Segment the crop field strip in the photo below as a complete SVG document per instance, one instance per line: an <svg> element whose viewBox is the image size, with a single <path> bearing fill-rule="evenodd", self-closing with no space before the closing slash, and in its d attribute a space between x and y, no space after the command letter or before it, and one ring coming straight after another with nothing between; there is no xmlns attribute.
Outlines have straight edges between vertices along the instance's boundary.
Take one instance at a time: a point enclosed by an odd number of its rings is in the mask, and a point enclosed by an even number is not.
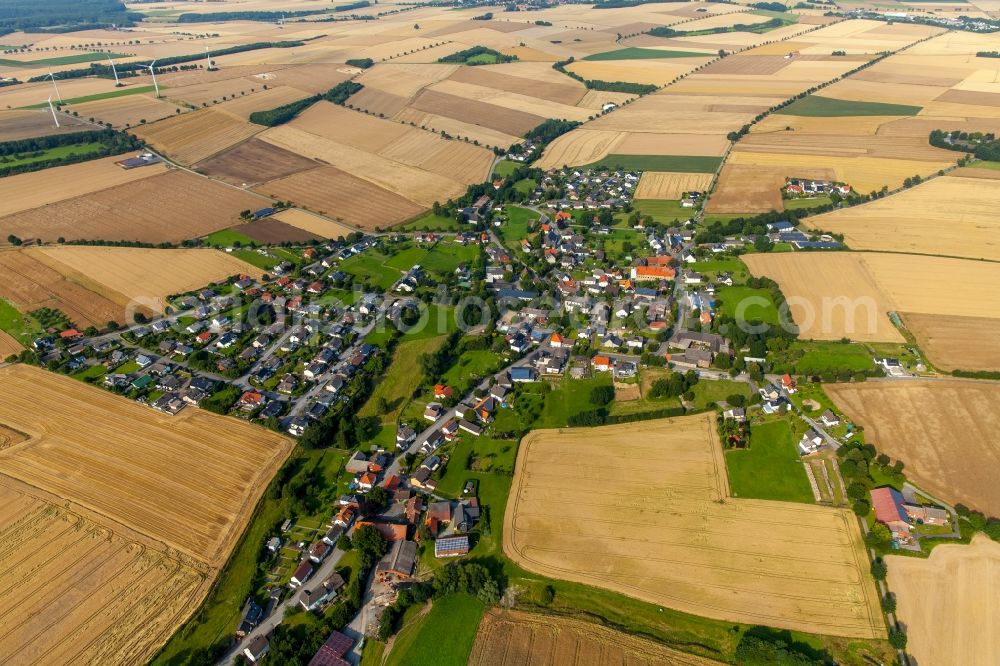
<svg viewBox="0 0 1000 666"><path fill-rule="evenodd" d="M646 639L634 636L593 623L580 620L512 610L490 610L482 619L468 662L469 666L521 666L525 664L536 664L544 666L571 666L587 663L615 666L653 666L659 664L674 666L712 666L720 663L713 660L678 651Z"/></svg>
<svg viewBox="0 0 1000 666"><path fill-rule="evenodd" d="M505 516L504 551L522 566L534 572L613 589L647 601L714 618L757 623L824 634L873 638L884 635L877 599L854 518L849 512L812 505L730 499L722 452L715 436L714 421L704 415L632 425L583 430L534 431L521 444L511 499ZM613 506L594 500L588 489L595 482L614 484L619 499ZM643 508L669 502L670 512L649 514ZM625 456L645 460L642 469L630 464ZM816 553L824 553L821 565Z"/></svg>

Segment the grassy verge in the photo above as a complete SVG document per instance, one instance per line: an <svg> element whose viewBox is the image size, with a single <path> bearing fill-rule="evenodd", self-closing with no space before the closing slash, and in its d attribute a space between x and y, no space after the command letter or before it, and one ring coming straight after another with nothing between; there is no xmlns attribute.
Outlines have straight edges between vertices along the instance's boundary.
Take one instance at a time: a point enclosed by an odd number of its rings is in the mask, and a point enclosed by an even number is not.
<svg viewBox="0 0 1000 666"><path fill-rule="evenodd" d="M154 85L146 86L128 87L112 91L68 99L64 99L61 103L70 105L137 94L141 94L155 91ZM29 109L34 109L47 108L48 104L46 102L38 104L22 107L20 108ZM161 92L166 88L161 87Z"/></svg>
<svg viewBox="0 0 1000 666"><path fill-rule="evenodd" d="M386 666L402 665L411 666L464 666L467 662L485 607L478 599L464 594L457 594L434 600L431 609L401 631L385 661Z"/></svg>
<svg viewBox="0 0 1000 666"><path fill-rule="evenodd" d="M108 56L115 58L122 58L127 56L119 54L108 54L102 53L91 52L87 53L80 53L72 55L37 59L25 61L12 59L0 58L0 66L19 68L27 67L28 68L55 66L107 60Z"/></svg>
<svg viewBox="0 0 1000 666"><path fill-rule="evenodd" d="M589 55L581 59L587 61L602 61L669 58L711 57L711 54L696 52L634 47L630 47L621 49Z"/></svg>

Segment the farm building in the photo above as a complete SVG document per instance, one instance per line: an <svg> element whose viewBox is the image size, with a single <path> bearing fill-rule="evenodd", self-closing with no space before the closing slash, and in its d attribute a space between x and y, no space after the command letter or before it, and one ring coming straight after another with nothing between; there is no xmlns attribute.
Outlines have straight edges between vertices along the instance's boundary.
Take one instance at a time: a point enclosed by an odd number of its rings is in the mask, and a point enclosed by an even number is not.
<svg viewBox="0 0 1000 666"><path fill-rule="evenodd" d="M337 631L333 631L328 638L309 662L308 666L340 666L347 663L342 657L351 649L353 642L349 637Z"/></svg>
<svg viewBox="0 0 1000 666"><path fill-rule="evenodd" d="M401 540L394 542L387 553L379 562L376 569L376 575L379 579L383 580L393 575L405 579L412 577L416 569L417 556L417 542Z"/></svg>
<svg viewBox="0 0 1000 666"><path fill-rule="evenodd" d="M890 487L875 488L870 492L876 520L888 527L894 537L901 535L905 537L909 536L910 526L904 506L903 497L900 492Z"/></svg>
<svg viewBox="0 0 1000 666"><path fill-rule="evenodd" d="M439 539L435 542L435 557L440 558L460 556L467 554L470 550L468 536L458 536Z"/></svg>

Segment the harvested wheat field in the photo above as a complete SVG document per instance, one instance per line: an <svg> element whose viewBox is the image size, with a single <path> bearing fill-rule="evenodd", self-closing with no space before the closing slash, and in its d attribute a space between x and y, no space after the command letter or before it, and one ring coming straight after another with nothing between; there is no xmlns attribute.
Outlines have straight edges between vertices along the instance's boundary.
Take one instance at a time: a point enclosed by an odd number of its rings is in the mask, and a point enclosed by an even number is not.
<svg viewBox="0 0 1000 666"><path fill-rule="evenodd" d="M35 248L24 251L34 258L75 282L86 285L96 292L117 295L117 299L126 299L122 304L135 303L162 313L165 296L189 291L234 275L246 274L258 278L262 275L262 270L223 252L207 249L161 249L114 247L73 246L66 245Z"/></svg>
<svg viewBox="0 0 1000 666"><path fill-rule="evenodd" d="M149 658L199 602L209 580L203 568L139 542L124 531L118 532L99 518L91 519L74 510L37 496L35 492L0 474L0 562L3 566L3 590L0 594L0 621L6 629L0 637L0 649L6 664L21 665L44 663L141 663Z"/></svg>
<svg viewBox="0 0 1000 666"><path fill-rule="evenodd" d="M679 199L685 192L694 191L702 191L708 188L712 181L713 174L701 173L658 172L647 171L642 174L634 195L635 199Z"/></svg>
<svg viewBox="0 0 1000 666"><path fill-rule="evenodd" d="M24 251L10 250L0 252L0 297L11 302L20 312L26 313L42 308L60 309L77 327L84 328L92 325L102 329L108 321L124 322L126 300L121 294L99 292L67 279L65 275L51 268L40 260L37 254ZM32 340L21 340L21 344L27 345Z"/></svg>
<svg viewBox="0 0 1000 666"><path fill-rule="evenodd" d="M619 131L606 131L583 129L578 129L562 135L557 138L547 146L542 157L538 161L537 166L542 169L559 168L565 165L575 165L588 164L599 160L613 152L618 143L623 139L626 133Z"/></svg>
<svg viewBox="0 0 1000 666"><path fill-rule="evenodd" d="M82 119L69 116L60 119L60 127L55 127L48 109L38 109L36 110L6 110L0 111L0 141L10 141L28 138L83 131L88 127L86 122Z"/></svg>
<svg viewBox="0 0 1000 666"><path fill-rule="evenodd" d="M838 340L846 336L859 341L904 342L904 338L892 324L887 315L895 308L890 298L866 264L857 254L840 252L836 253L784 253L752 254L741 257L755 276L767 276L778 283L788 303L790 312L803 338L822 340Z"/></svg>
<svg viewBox="0 0 1000 666"><path fill-rule="evenodd" d="M11 355L20 353L25 347L14 337L5 331L0 331L0 358L5 358ZM4 445L1 440L0 442L0 447L1 449Z"/></svg>
<svg viewBox="0 0 1000 666"><path fill-rule="evenodd" d="M135 155L123 154L80 163L0 178L0 215L4 216L102 190L164 173L168 169L161 164L126 170L116 166L115 162ZM37 231L32 231L21 237L26 239L41 236ZM6 221L0 218L0 230L4 230Z"/></svg>
<svg viewBox="0 0 1000 666"><path fill-rule="evenodd" d="M179 162L186 165L197 163L236 145L248 139L264 129L260 126L251 124L238 116L216 108L207 108L177 116L149 125L134 128L134 133L145 142Z"/></svg>
<svg viewBox="0 0 1000 666"><path fill-rule="evenodd" d="M781 190L789 176L787 170L782 168L768 168L744 165L738 165L727 162L720 171L718 184L705 206L705 212L710 213L735 214L762 213L774 210L783 210L784 206ZM833 172L825 169L812 168L795 170L796 177L832 180Z"/></svg>
<svg viewBox="0 0 1000 666"><path fill-rule="evenodd" d="M256 185L277 178L283 177L318 166L316 162L256 138L251 139L198 164L196 171L240 187Z"/></svg>
<svg viewBox="0 0 1000 666"><path fill-rule="evenodd" d="M0 450L0 472L124 526L213 567L222 565L264 489L293 446L290 439L244 422L189 408L173 417L63 376L20 364L0 369L0 385L6 398L0 408L0 423L28 435L28 441Z"/></svg>
<svg viewBox="0 0 1000 666"><path fill-rule="evenodd" d="M1000 662L1000 595L995 594L1000 582L1000 545L982 534L976 534L969 545L946 544L935 547L928 559L894 556L886 558L888 569L888 585L897 598L897 617L908 629L907 655L920 666L959 664L967 666L986 666Z"/></svg>
<svg viewBox="0 0 1000 666"><path fill-rule="evenodd" d="M858 384L829 384L825 389L833 401L855 422L865 427L866 437L878 450L903 461L909 478L943 500L955 503L960 502L994 516L1000 515L1000 486L996 482L996 471L1000 465L1000 382L956 380L877 381Z"/></svg>
<svg viewBox="0 0 1000 666"><path fill-rule="evenodd" d="M720 662L675 650L650 640L634 636L587 621L520 611L495 609L487 611L481 621L467 666L560 666L585 663L592 664L616 664L634 666L712 666Z"/></svg>
<svg viewBox="0 0 1000 666"><path fill-rule="evenodd" d="M893 189L901 187L905 179L914 175L926 177L954 164L953 159L935 161L887 158L882 158L866 155L847 156L809 155L786 153L775 154L737 148L730 154L727 164L783 169L790 177L807 169L823 168L833 171L836 180L851 185L856 191L867 192L878 190L885 186Z"/></svg>
<svg viewBox="0 0 1000 666"><path fill-rule="evenodd" d="M239 421L191 409L173 418L70 378L21 364L0 368L0 388L6 398L0 408L0 424L28 438L0 450L0 554L6 583L0 592L5 629L0 644L6 663L144 663L197 607L237 540L265 487L292 449L289 439Z"/></svg>
<svg viewBox="0 0 1000 666"><path fill-rule="evenodd" d="M468 187L464 182L415 166L304 131L290 125L282 125L270 129L260 136L264 141L307 157L323 162L407 199L423 207L430 207L434 201L442 201L462 195ZM258 190L269 194L277 192L274 184L289 180L314 177L320 170L315 169L259 186ZM333 186L329 184L323 188L329 191ZM472 176L467 173L461 176L466 179ZM293 201L305 200L293 197Z"/></svg>
<svg viewBox="0 0 1000 666"><path fill-rule="evenodd" d="M881 638L886 632L857 521L851 512L813 505L730 498L726 469L712 414L623 425L531 432L522 440L504 523L503 546L505 554L531 572L609 589L684 612L724 620L759 624L835 636ZM616 489L595 501L593 484Z"/></svg>
<svg viewBox="0 0 1000 666"><path fill-rule="evenodd" d="M286 224L303 230L323 238L336 238L346 236L358 230L357 229L325 218L311 212L300 209L293 208L282 211L272 217Z"/></svg>
<svg viewBox="0 0 1000 666"><path fill-rule="evenodd" d="M152 123L176 114L177 106L146 95L130 95L71 105L69 110L79 113L82 118L93 118L100 123L110 123L117 128L122 128L128 126L134 127L147 123Z"/></svg>
<svg viewBox="0 0 1000 666"><path fill-rule="evenodd" d="M0 219L0 229L5 235L12 233L24 239L37 238L51 242L63 237L69 240L131 240L151 243L176 242L198 237L229 227L238 221L239 211L260 208L268 203L259 197L187 172L174 169L121 185L22 211ZM52 169L24 176L44 176ZM160 167L142 167L131 171L139 172Z"/></svg>
<svg viewBox="0 0 1000 666"><path fill-rule="evenodd" d="M324 166L272 181L256 188L261 192L314 211L328 217L362 229L373 229L377 226L386 227L414 217L423 211L424 207L375 184L352 175L333 166Z"/></svg>
<svg viewBox="0 0 1000 666"><path fill-rule="evenodd" d="M852 248L866 250L884 250L1000 260L1000 219L996 212L996 203L1000 198L1000 180L948 176L937 178L891 196L862 205L843 209L812 218L807 223L813 228L844 234L845 242Z"/></svg>
<svg viewBox="0 0 1000 666"><path fill-rule="evenodd" d="M902 313L903 321L919 343L920 347L930 361L939 369L950 371L955 369L1000 371L1000 336L996 335L1000 327L1000 313L993 313L995 317L950 316L910 313Z"/></svg>

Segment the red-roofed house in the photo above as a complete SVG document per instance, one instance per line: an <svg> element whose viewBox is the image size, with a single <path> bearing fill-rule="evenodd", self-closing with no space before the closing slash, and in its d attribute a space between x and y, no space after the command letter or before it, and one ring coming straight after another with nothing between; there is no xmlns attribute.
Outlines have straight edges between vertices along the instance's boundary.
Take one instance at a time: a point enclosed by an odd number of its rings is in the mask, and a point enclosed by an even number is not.
<svg viewBox="0 0 1000 666"><path fill-rule="evenodd" d="M76 329L71 328L63 331L59 334L61 339L66 340L75 340L79 339L83 337L82 333L81 333Z"/></svg>
<svg viewBox="0 0 1000 666"><path fill-rule="evenodd" d="M559 348L563 347L564 343L564 339L562 335L558 333L553 333L550 339L550 343L552 347Z"/></svg>
<svg viewBox="0 0 1000 666"><path fill-rule="evenodd" d="M592 366L594 370L601 371L606 371L610 370L612 366L612 362L608 356L595 356L592 360Z"/></svg>
<svg viewBox="0 0 1000 666"><path fill-rule="evenodd" d="M406 539L407 531L407 525L378 522L359 521L355 524L355 528L367 525L375 528L383 537L387 541L392 542Z"/></svg>
<svg viewBox="0 0 1000 666"><path fill-rule="evenodd" d="M391 492L395 490L399 487L400 483L399 477L395 475L391 475L385 480L384 487L387 492Z"/></svg>
<svg viewBox="0 0 1000 666"><path fill-rule="evenodd" d="M782 376L782 386L789 394L797 392L795 380L787 373Z"/></svg>
<svg viewBox="0 0 1000 666"><path fill-rule="evenodd" d="M662 266L638 266L631 269L631 278L637 281L658 280L673 280L676 276L676 272L672 267Z"/></svg>
<svg viewBox="0 0 1000 666"><path fill-rule="evenodd" d="M877 521L884 524L894 536L899 535L909 538L910 525L903 505L904 501L900 492L890 487L881 487L870 491L872 503Z"/></svg>
<svg viewBox="0 0 1000 666"><path fill-rule="evenodd" d="M326 641L321 647L309 663L308 666L344 666L349 663L342 658L351 648L354 643L350 638L338 631L333 631Z"/></svg>
<svg viewBox="0 0 1000 666"><path fill-rule="evenodd" d="M444 385L440 384L436 384L434 388L434 397L437 399L443 399L448 398L453 396L454 392L454 388Z"/></svg>

